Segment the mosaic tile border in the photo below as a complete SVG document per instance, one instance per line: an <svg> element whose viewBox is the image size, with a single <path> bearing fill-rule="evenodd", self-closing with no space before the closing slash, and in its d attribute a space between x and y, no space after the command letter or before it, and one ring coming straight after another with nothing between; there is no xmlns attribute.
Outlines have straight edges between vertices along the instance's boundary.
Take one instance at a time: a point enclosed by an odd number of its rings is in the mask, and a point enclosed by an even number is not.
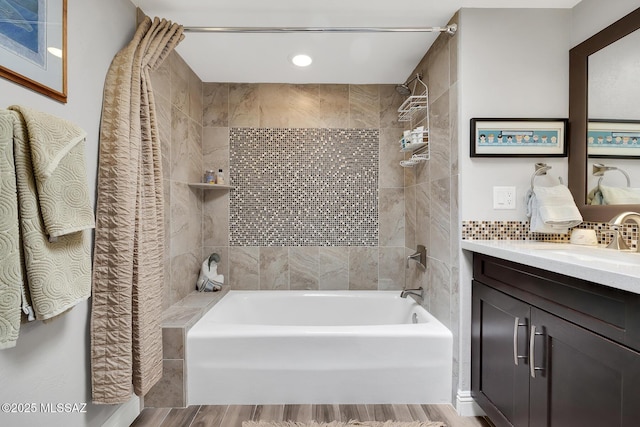
<svg viewBox="0 0 640 427"><path fill-rule="evenodd" d="M379 152L379 129L277 128L230 128L230 180L235 189L230 193L230 246L377 246L379 226L378 200Z"/></svg>
<svg viewBox="0 0 640 427"><path fill-rule="evenodd" d="M462 221L462 240L502 240L535 241L562 242L568 243L570 240L570 233L562 234L555 234L533 233L529 231L529 221ZM599 244L608 244L611 240L611 234L605 232L611 230L609 223L592 222L584 222L575 228L590 229L595 229ZM639 233L637 226L630 224L620 227L620 232L630 248L636 248L638 243Z"/></svg>

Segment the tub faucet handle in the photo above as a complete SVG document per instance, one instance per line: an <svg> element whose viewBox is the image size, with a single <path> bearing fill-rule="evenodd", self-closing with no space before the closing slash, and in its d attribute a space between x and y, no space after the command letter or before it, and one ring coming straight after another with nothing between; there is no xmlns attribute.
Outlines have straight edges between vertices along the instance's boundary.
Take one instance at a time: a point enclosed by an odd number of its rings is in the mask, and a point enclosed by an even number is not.
<svg viewBox="0 0 640 427"><path fill-rule="evenodd" d="M423 245L417 245L417 251L411 255L410 254L407 258L406 265L407 269L409 266L409 261L412 260L418 263L424 268L426 268L426 262L427 256L426 247Z"/></svg>

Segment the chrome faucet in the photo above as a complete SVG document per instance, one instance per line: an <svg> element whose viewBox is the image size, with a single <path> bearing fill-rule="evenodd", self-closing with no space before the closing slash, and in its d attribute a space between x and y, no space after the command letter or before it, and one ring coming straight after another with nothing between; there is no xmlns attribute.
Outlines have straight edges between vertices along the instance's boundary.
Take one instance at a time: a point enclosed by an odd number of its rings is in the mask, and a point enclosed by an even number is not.
<svg viewBox="0 0 640 427"><path fill-rule="evenodd" d="M424 298L424 291L423 287L420 287L416 289L408 289L402 290L400 297L405 298L409 295L411 295L421 300L417 302L421 302Z"/></svg>
<svg viewBox="0 0 640 427"><path fill-rule="evenodd" d="M609 221L609 224L614 231L614 235L611 243L606 247L620 250L629 249L619 232L619 226L620 226L626 223L633 222L635 223L640 231L640 214L635 212L624 212L617 215ZM640 252L640 244L636 244L636 252Z"/></svg>
<svg viewBox="0 0 640 427"><path fill-rule="evenodd" d="M427 253L426 248L424 245L417 245L417 251L411 255L407 256L406 267L410 266L409 265L409 260L413 260L419 264L424 268L426 268Z"/></svg>

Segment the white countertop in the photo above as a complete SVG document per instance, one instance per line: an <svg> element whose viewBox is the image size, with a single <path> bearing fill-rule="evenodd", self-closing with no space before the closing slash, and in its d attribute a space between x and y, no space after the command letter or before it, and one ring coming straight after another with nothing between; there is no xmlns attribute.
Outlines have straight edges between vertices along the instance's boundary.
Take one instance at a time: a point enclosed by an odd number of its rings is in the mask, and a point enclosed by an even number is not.
<svg viewBox="0 0 640 427"><path fill-rule="evenodd" d="M461 247L466 250L491 256L586 280L615 288L640 294L640 253L607 249L602 246L585 246L566 243L560 243L525 241L462 240Z"/></svg>

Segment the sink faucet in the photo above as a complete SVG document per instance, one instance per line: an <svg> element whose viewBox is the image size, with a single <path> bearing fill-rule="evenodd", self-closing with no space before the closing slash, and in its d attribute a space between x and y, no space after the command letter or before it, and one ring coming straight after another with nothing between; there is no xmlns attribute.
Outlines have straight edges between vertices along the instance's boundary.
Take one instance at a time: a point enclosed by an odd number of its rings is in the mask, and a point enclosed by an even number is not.
<svg viewBox="0 0 640 427"><path fill-rule="evenodd" d="M423 287L420 287L416 289L408 289L402 290L400 297L405 298L409 295L411 295L421 300L417 302L423 301L424 297L424 291Z"/></svg>
<svg viewBox="0 0 640 427"><path fill-rule="evenodd" d="M639 232L640 230L640 214L635 212L624 212L617 215L609 221L609 224L613 229L615 233L611 243L608 247L615 249L624 249L628 247L620 235L618 229L618 227L626 223L633 222L637 225ZM636 252L640 252L640 244L636 244Z"/></svg>

